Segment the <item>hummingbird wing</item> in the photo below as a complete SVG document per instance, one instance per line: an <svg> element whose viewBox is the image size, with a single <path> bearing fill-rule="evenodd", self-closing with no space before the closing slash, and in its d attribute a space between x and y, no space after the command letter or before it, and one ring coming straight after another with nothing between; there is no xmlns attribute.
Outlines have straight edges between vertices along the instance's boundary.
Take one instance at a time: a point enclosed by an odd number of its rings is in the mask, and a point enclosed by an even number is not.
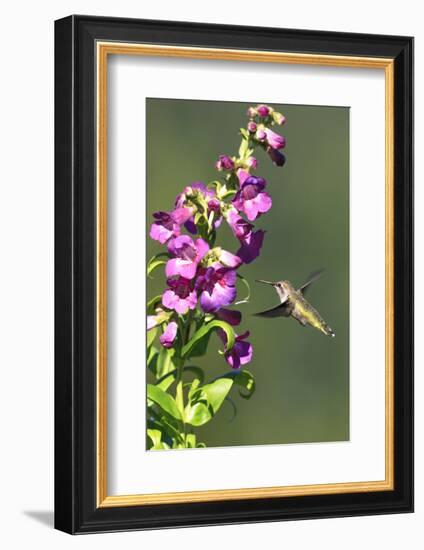
<svg viewBox="0 0 424 550"><path fill-rule="evenodd" d="M301 285L298 289L298 291L302 292L304 294L308 287L319 278L324 271L324 269L322 269L311 273L306 282Z"/></svg>
<svg viewBox="0 0 424 550"><path fill-rule="evenodd" d="M267 318L284 317L288 317L290 314L290 308L288 302L284 302L270 309L254 314L256 316Z"/></svg>

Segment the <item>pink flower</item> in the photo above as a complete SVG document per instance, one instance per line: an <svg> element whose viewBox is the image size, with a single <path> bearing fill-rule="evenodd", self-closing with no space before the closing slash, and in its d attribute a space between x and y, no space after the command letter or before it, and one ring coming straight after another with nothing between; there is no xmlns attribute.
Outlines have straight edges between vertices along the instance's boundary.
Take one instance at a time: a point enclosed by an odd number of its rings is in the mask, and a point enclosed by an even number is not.
<svg viewBox="0 0 424 550"><path fill-rule="evenodd" d="M266 140L269 146L273 148L274 149L279 149L284 148L286 144L286 140L284 136L281 136L268 128L265 128L264 131L266 136Z"/></svg>
<svg viewBox="0 0 424 550"><path fill-rule="evenodd" d="M160 341L164 348L171 348L176 337L177 333L178 326L176 322L172 321L167 326L164 332L159 338Z"/></svg>
<svg viewBox="0 0 424 550"><path fill-rule="evenodd" d="M250 176L244 180L233 201L234 206L240 211L244 212L250 221L254 220L263 213L267 212L272 207L272 199L264 190L267 182L262 178Z"/></svg>
<svg viewBox="0 0 424 550"><path fill-rule="evenodd" d="M198 264L208 251L209 250L209 246L203 239L199 238L195 241L190 237L186 235L183 235L171 240L168 244L168 250L175 258L168 260L165 271L167 277L171 277L175 275L180 275L187 279L191 279L195 277Z"/></svg>
<svg viewBox="0 0 424 550"><path fill-rule="evenodd" d="M253 225L245 220L240 216L234 207L227 212L226 217L227 221L235 236L241 244L241 246L236 255L246 264L250 263L259 256L260 250L263 244L264 236L265 234L263 230L253 231L254 227Z"/></svg>
<svg viewBox="0 0 424 550"><path fill-rule="evenodd" d="M175 310L178 314L185 314L190 309L195 309L197 302L197 294L193 287L192 281L189 280L182 277L169 278L167 283L170 288L163 293L162 299L162 303L164 307Z"/></svg>
<svg viewBox="0 0 424 550"><path fill-rule="evenodd" d="M180 226L186 222L192 215L191 209L183 207L179 207L170 212L155 212L152 216L156 219L151 226L150 233L151 238L158 241L162 244L168 241L172 237L180 236Z"/></svg>
<svg viewBox="0 0 424 550"><path fill-rule="evenodd" d="M200 304L204 312L213 312L217 311L223 306L230 305L234 300L236 296L236 290L235 286L236 280L236 273L234 270L221 266L218 262L212 266L207 268L200 268L196 283L196 289L201 292L200 299Z"/></svg>
<svg viewBox="0 0 424 550"><path fill-rule="evenodd" d="M252 360L253 354L253 348L251 344L244 340L250 335L249 331L246 331L244 334L236 336L235 343L232 349L226 352L225 353L225 357L229 365L234 369L239 369L243 365L247 364ZM221 339L226 346L227 343L227 337L225 332L220 330L218 333Z"/></svg>

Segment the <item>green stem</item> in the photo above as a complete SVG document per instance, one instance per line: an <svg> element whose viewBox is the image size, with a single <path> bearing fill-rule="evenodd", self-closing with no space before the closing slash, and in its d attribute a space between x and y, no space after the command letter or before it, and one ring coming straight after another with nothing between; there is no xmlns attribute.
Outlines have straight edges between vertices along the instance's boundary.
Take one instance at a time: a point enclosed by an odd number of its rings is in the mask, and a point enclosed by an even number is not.
<svg viewBox="0 0 424 550"><path fill-rule="evenodd" d="M184 418L184 411L185 407L184 405L183 382L183 375L185 360L179 357L177 361L176 391L175 399L178 406L182 415L183 432L184 446L186 446L186 426ZM190 310L185 321L178 322L179 324L183 342L182 347L189 341L190 337L190 331L192 320L192 311Z"/></svg>

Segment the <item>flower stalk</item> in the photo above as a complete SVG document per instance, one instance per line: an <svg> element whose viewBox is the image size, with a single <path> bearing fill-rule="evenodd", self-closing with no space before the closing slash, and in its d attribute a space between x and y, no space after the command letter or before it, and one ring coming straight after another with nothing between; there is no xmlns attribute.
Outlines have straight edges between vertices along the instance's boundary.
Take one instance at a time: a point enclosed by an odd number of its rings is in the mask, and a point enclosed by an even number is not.
<svg viewBox="0 0 424 550"><path fill-rule="evenodd" d="M286 158L281 151L285 146L287 140L270 128L285 123L285 117L266 104L249 108L246 128L240 128L241 141L237 156L221 154L215 164L220 177L206 185L199 181L186 186L176 198L173 209L154 213L149 237L166 247L166 252L158 253L148 264L148 274L158 267L164 266L167 286L154 310L148 317L148 330L158 331L161 351L154 346L154 336L148 352L149 367L158 379L155 385L148 385L148 407L150 411L147 434L151 449L181 448L205 446L196 440L193 427L200 426L212 420L224 402L234 382L248 390L244 397L252 395L254 388L253 376L244 368L253 359L253 346L247 341L249 330L237 335L234 328L242 323L242 311L227 309L233 305L246 303L251 295L237 302L237 279L249 286L239 270L259 257L266 233L252 224L272 208L272 200L265 179L254 174L259 164L254 152L265 151L275 166L283 166ZM185 367L187 360L205 355L213 332L217 334L224 348L222 355L232 371L216 379L204 384L205 374L199 367ZM234 253L215 245L223 220L228 224L236 240L237 248ZM192 377L185 381L185 371ZM195 332L190 332L195 320Z"/></svg>

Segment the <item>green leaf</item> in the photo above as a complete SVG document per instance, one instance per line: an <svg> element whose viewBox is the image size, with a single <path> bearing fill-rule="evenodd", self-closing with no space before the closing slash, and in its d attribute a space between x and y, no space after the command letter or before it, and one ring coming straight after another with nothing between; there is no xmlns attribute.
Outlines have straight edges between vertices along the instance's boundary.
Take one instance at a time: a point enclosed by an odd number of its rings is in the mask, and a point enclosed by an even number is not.
<svg viewBox="0 0 424 550"><path fill-rule="evenodd" d="M147 265L147 276L149 277L152 272L159 266L165 264L170 257L169 253L165 252L160 252L162 253L157 254L150 259Z"/></svg>
<svg viewBox="0 0 424 550"><path fill-rule="evenodd" d="M164 411L170 415L174 418L181 420L181 415L176 403L172 396L167 393L157 386L151 384L147 384L147 396L150 400L156 404Z"/></svg>
<svg viewBox="0 0 424 550"><path fill-rule="evenodd" d="M255 389L255 381L253 375L247 370L242 370L238 371L233 371L226 374L218 378L223 378L232 379L234 383L246 391L239 391L240 396L245 399L250 399L254 393Z"/></svg>
<svg viewBox="0 0 424 550"><path fill-rule="evenodd" d="M205 339L209 339L211 331L221 329L226 333L227 339L226 351L231 350L234 345L235 339L234 329L226 322L218 320L214 320L204 325L196 331L190 340L182 349L182 358L185 358L193 356L197 356L202 353L205 348ZM208 341L206 340L206 346Z"/></svg>
<svg viewBox="0 0 424 550"><path fill-rule="evenodd" d="M241 159L245 159L244 158L248 149L249 142L247 137L243 134L242 133L243 137L239 150L239 156Z"/></svg>
<svg viewBox="0 0 424 550"><path fill-rule="evenodd" d="M147 335L146 339L147 343L147 348L149 349L153 342L157 334L157 327L155 327L147 331Z"/></svg>
<svg viewBox="0 0 424 550"><path fill-rule="evenodd" d="M154 448L161 444L162 434L160 430L154 429L147 429L147 434L150 438L153 444L153 448Z"/></svg>
<svg viewBox="0 0 424 550"><path fill-rule="evenodd" d="M157 303L161 302L162 298L162 295L157 295L147 302L147 314L154 314L155 312L155 308Z"/></svg>
<svg viewBox="0 0 424 550"><path fill-rule="evenodd" d="M206 396L207 401L210 407L212 407L212 415L215 415L220 408L231 388L233 384L233 380L229 378L220 378L209 384L205 385L200 388L203 396Z"/></svg>
<svg viewBox="0 0 424 550"><path fill-rule="evenodd" d="M196 435L194 434L187 434L186 439L186 444L188 448L195 448L196 446Z"/></svg>
<svg viewBox="0 0 424 550"><path fill-rule="evenodd" d="M159 356L159 352L156 347L152 345L148 349L147 362L147 366L150 371L157 377L157 365Z"/></svg>
<svg viewBox="0 0 424 550"><path fill-rule="evenodd" d="M162 440L165 441L172 446L172 440L174 439L179 442L183 442L183 436L180 430L180 422L176 419L161 409L155 410L153 405L155 405L152 401L148 400L149 404L147 410L148 410L147 423L148 428L159 429L162 433Z"/></svg>
<svg viewBox="0 0 424 550"><path fill-rule="evenodd" d="M162 389L163 391L167 391L168 389L173 383L176 379L177 373L177 369L175 369L165 374L157 380L156 385Z"/></svg>
<svg viewBox="0 0 424 550"><path fill-rule="evenodd" d="M200 426L208 422L212 418L212 414L206 404L201 402L197 402L191 406L187 405L185 412L185 422L194 426Z"/></svg>
<svg viewBox="0 0 424 550"><path fill-rule="evenodd" d="M248 140L250 136L249 131L244 128L240 128L240 133L245 140Z"/></svg>
<svg viewBox="0 0 424 550"><path fill-rule="evenodd" d="M177 368L167 373L157 380L156 385L165 391L169 388L176 379L177 375ZM203 370L199 367L189 365L183 368L183 371L193 373L196 377L194 381L198 380L196 381L199 383L203 383L204 379L204 375Z"/></svg>
<svg viewBox="0 0 424 550"><path fill-rule="evenodd" d="M159 354L157 363L156 374L157 378L159 378L175 369L176 367L173 361L173 357L176 351L172 348L168 349L163 347L161 347Z"/></svg>
<svg viewBox="0 0 424 550"><path fill-rule="evenodd" d="M250 299L250 286L247 280L239 273L237 273L237 278L239 278L245 286L247 290L247 296L242 300L236 302L235 305L239 305L244 303L248 303Z"/></svg>
<svg viewBox="0 0 424 550"><path fill-rule="evenodd" d="M195 378L191 384L188 393L188 398L190 402L193 396L193 395L198 388L200 384L200 380L196 378Z"/></svg>
<svg viewBox="0 0 424 550"><path fill-rule="evenodd" d="M177 405L181 418L184 423L184 407L183 388L183 384L181 380L180 380L177 385L175 401Z"/></svg>
<svg viewBox="0 0 424 550"><path fill-rule="evenodd" d="M225 399L233 384L232 378L219 378L209 384L200 387L192 393L192 398L185 410L185 421L195 426L200 426L208 422L217 413Z"/></svg>

